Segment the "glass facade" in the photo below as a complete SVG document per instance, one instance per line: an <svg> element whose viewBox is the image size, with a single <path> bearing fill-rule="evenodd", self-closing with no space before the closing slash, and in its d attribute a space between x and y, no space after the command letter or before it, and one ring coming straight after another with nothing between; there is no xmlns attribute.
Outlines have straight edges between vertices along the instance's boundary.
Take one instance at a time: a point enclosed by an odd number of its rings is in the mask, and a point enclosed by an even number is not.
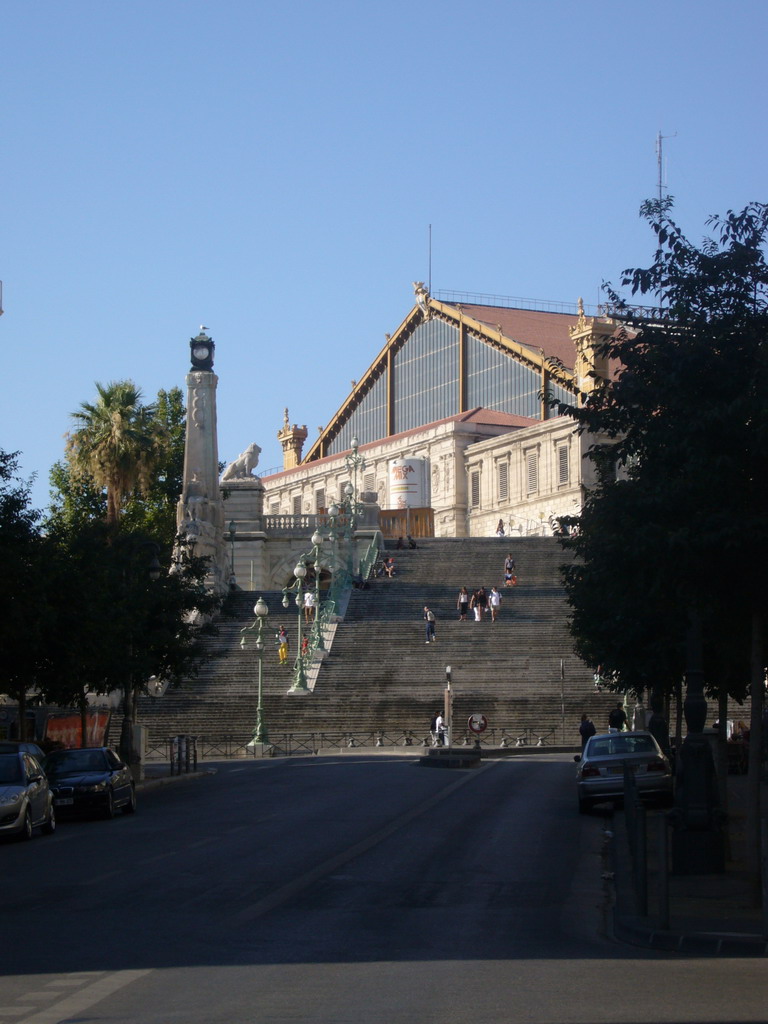
<svg viewBox="0 0 768 1024"><path fill-rule="evenodd" d="M386 374L382 374L374 383L371 389L363 398L357 408L341 428L338 434L328 446L328 454L335 454L352 449L352 437L357 437L360 444L372 442L387 436L387 386Z"/></svg>
<svg viewBox="0 0 768 1024"><path fill-rule="evenodd" d="M392 357L394 389L392 433L401 433L458 414L460 410L460 389L459 330L456 325L434 318L420 324ZM481 407L538 420L540 416L541 373L522 365L509 355L493 348L479 338L468 334L466 342L466 410ZM382 439L389 434L387 419L387 371L383 367L381 374L328 445L327 454L333 455L350 450L355 435L361 445ZM566 402L573 396L560 386L551 386L552 396Z"/></svg>
<svg viewBox="0 0 768 1024"><path fill-rule="evenodd" d="M410 430L459 413L459 335L456 327L437 319L432 319L418 326L405 344L395 355L394 366L395 382L394 433Z"/></svg>

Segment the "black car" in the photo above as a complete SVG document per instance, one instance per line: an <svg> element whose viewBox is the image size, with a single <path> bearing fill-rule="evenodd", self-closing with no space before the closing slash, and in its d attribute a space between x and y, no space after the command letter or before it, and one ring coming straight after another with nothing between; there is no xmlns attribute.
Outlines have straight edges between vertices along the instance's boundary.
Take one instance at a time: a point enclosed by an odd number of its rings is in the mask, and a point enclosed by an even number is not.
<svg viewBox="0 0 768 1024"><path fill-rule="evenodd" d="M120 808L125 813L134 813L136 809L135 787L131 772L114 751L107 747L55 750L46 757L45 766L57 812L66 813L91 812L112 818Z"/></svg>

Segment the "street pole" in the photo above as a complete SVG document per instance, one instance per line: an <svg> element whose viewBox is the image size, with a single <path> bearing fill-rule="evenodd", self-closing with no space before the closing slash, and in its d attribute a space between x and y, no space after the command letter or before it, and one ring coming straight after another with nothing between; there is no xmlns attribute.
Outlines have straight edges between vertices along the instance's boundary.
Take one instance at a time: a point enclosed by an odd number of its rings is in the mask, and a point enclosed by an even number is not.
<svg viewBox="0 0 768 1024"><path fill-rule="evenodd" d="M446 682L446 688L444 692L444 715L446 722L446 729L447 741L446 746L452 747L452 701L451 678L451 665L445 666Z"/></svg>
<svg viewBox="0 0 768 1024"><path fill-rule="evenodd" d="M258 626L255 643L257 652L258 666L258 686L256 724L252 738L247 746L269 743L268 732L264 719L262 702L263 688L263 628L268 615L268 606L261 596L253 609L257 618ZM245 633L256 628L256 621L254 624L241 630L241 648L245 647L246 638Z"/></svg>
<svg viewBox="0 0 768 1024"><path fill-rule="evenodd" d="M303 580L308 572L302 556L294 570L295 583L283 589L283 607L287 609L289 605L288 593L295 591L295 602L298 610L297 625L297 651L294 666L294 673L293 682L288 691L289 694L309 692L306 679L302 649L303 584Z"/></svg>

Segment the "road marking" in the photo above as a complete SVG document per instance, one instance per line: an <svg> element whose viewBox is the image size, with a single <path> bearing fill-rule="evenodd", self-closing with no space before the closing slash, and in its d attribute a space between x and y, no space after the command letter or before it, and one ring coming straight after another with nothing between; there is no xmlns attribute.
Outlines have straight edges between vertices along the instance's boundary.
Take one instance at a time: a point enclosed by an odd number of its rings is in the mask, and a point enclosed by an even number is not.
<svg viewBox="0 0 768 1024"><path fill-rule="evenodd" d="M270 911L281 904L288 901L326 875L333 873L340 867L384 841L405 825L439 803L460 788L494 766L498 762L489 762L473 770L375 833L344 851L329 859L260 900L242 909L233 916L233 920L240 924L250 922Z"/></svg>
<svg viewBox="0 0 768 1024"><path fill-rule="evenodd" d="M74 1015L82 1013L98 1002L111 995L120 989L151 973L152 969L114 972L42 1010L32 1009L32 1015L22 1019L18 1024L59 1024ZM9 1013L8 1009L2 1012Z"/></svg>

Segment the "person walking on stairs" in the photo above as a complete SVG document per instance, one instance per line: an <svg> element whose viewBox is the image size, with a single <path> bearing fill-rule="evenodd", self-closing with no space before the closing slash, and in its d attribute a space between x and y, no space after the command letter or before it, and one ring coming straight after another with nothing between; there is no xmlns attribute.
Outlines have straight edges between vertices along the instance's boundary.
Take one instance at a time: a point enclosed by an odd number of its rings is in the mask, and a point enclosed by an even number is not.
<svg viewBox="0 0 768 1024"><path fill-rule="evenodd" d="M435 615L426 604L424 607L424 615L423 615L426 625L426 642L427 644L436 642L435 629Z"/></svg>
<svg viewBox="0 0 768 1024"><path fill-rule="evenodd" d="M288 638L285 627L281 627L277 635L279 663L281 665L287 664L288 656Z"/></svg>
<svg viewBox="0 0 768 1024"><path fill-rule="evenodd" d="M500 610L501 600L501 596L497 588L494 585L491 589L489 596L489 603L492 622L495 622Z"/></svg>

